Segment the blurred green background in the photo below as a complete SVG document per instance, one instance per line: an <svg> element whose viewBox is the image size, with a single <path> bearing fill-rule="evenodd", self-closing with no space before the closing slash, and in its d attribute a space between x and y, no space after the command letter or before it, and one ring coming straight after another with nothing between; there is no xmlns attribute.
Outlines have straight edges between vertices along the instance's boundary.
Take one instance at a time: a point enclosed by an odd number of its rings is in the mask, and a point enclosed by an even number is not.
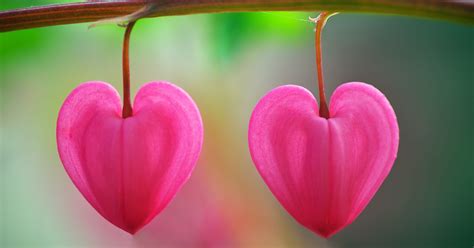
<svg viewBox="0 0 474 248"><path fill-rule="evenodd" d="M259 176L251 161L247 146L247 127L251 111L260 97L276 86L290 83L304 86L317 94L313 37L313 25L305 20L318 13L258 12L170 17L141 20L135 27L131 42L131 72L133 93L146 81L167 80L183 88L193 97L201 111L205 128L204 146L199 162L190 180L166 209L135 236L131 236L110 224L93 210L74 187L61 165L56 151L55 132L57 113L64 99L73 88L84 81L99 80L111 83L121 92L121 48L124 29L113 25L102 26L88 30L88 23L0 33L0 102L1 110L0 219L0 247L472 247L474 234L473 225L473 108L474 28L462 24L397 16L358 14L340 14L329 21L323 34L323 49L327 95L343 82L361 81L373 84L385 94L396 111L400 128L400 146L398 156L392 171L373 200L355 222L329 240L320 238L296 223L277 202ZM2 1L0 5L1 10L59 1Z"/></svg>

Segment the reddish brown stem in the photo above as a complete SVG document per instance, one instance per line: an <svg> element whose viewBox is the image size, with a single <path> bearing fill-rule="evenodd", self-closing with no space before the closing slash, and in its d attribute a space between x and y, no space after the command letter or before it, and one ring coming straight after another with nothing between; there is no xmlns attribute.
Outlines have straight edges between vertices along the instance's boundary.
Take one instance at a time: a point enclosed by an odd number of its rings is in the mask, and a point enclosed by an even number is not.
<svg viewBox="0 0 474 248"><path fill-rule="evenodd" d="M129 57L129 43L131 32L136 22L130 22L127 26L124 36L123 49L123 62L122 66L123 74L123 104L122 117L124 119L133 115L130 93L130 80Z"/></svg>
<svg viewBox="0 0 474 248"><path fill-rule="evenodd" d="M154 8L147 17L208 13L254 11L315 11L322 10L342 12L368 12L407 15L450 20L467 23L474 24L474 4L469 1L423 0L412 1L404 0L335 0L331 1L323 0L184 0L162 1L155 0L151 2ZM146 0L141 1L109 1L81 2L33 7L28 8L0 11L0 32L65 24L89 22L128 15L137 11L145 6Z"/></svg>
<svg viewBox="0 0 474 248"><path fill-rule="evenodd" d="M316 66L317 70L318 80L318 87L319 91L320 107L319 112L320 116L329 119L330 115L327 104L325 93L324 85L322 60L321 41L321 35L325 24L328 17L334 13L326 12L322 12L317 18L312 20L316 22L315 39Z"/></svg>

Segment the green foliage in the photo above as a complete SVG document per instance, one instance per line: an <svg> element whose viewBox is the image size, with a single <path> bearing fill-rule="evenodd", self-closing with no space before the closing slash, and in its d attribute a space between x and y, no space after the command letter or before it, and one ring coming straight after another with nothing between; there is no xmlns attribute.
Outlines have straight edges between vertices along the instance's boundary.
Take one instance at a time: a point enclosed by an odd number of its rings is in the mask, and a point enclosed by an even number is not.
<svg viewBox="0 0 474 248"><path fill-rule="evenodd" d="M76 2L78 1L70 0L43 0L27 1L7 0L0 0L0 11L3 10L8 10L20 8L24 8L31 7L33 3L35 6L39 6L52 4L56 4L72 2Z"/></svg>
<svg viewBox="0 0 474 248"><path fill-rule="evenodd" d="M282 42L297 42L302 32L306 32L313 29L313 24L307 21L309 14L300 12L257 12L255 13L236 13L216 14L210 16L211 22L211 30L210 43L215 58L219 64L225 64L232 60L246 44L257 42L264 42L268 39L280 38Z"/></svg>

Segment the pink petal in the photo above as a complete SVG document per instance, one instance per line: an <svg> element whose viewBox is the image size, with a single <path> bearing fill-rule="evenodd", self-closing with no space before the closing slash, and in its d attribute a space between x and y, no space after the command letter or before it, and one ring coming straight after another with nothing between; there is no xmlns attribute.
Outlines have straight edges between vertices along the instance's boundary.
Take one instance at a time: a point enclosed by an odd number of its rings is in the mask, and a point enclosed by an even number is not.
<svg viewBox="0 0 474 248"><path fill-rule="evenodd" d="M347 83L338 87L331 98L330 107L330 120L318 116L318 105L312 94L303 87L291 85L279 87L271 91L259 101L251 117L249 129L249 144L252 158L260 174L274 195L291 215L303 225L324 237L328 237L351 223L368 204L388 174L395 160L398 148L399 134L395 113L385 96L374 87L363 83Z"/></svg>
<svg viewBox="0 0 474 248"><path fill-rule="evenodd" d="M167 82L152 82L142 86L135 99L133 116L125 119L121 119L121 103L119 95L113 87L103 82L87 82L74 89L64 103L60 111L57 124L57 139L59 155L67 172L75 185L94 208L104 217L119 228L133 234L153 219L170 201L181 187L189 178L198 158L202 146L203 130L200 114L193 100L181 89Z"/></svg>

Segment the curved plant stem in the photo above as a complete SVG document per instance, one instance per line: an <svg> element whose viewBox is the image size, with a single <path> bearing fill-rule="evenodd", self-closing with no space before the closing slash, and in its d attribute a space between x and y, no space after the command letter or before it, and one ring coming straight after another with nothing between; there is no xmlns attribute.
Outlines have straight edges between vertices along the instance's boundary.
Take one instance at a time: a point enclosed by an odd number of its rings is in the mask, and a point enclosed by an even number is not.
<svg viewBox="0 0 474 248"><path fill-rule="evenodd" d="M0 11L0 32L56 25L98 21L99 20L119 17L132 14L148 5L152 6L151 10L147 13L147 17L208 13L254 11L318 11L322 10L336 12L369 12L407 15L449 20L474 24L474 3L467 1L421 0L416 1L404 0L334 0L330 1L324 0L183 0L163 1L153 0L148 3L136 1L113 1L85 2L44 6L12 10Z"/></svg>
<svg viewBox="0 0 474 248"><path fill-rule="evenodd" d="M319 112L320 116L324 118L329 119L330 115L328 108L325 94L324 83L323 69L322 60L321 37L323 29L326 23L327 19L336 13L327 12L323 12L316 18L310 18L310 20L316 23L315 34L315 50L316 64L318 83L318 87L320 103L320 108Z"/></svg>
<svg viewBox="0 0 474 248"><path fill-rule="evenodd" d="M123 50L123 62L122 66L123 74L123 102L122 117L124 119L133 115L132 104L131 106L130 87L130 80L129 57L129 44L131 32L136 22L134 21L128 24L124 35Z"/></svg>

